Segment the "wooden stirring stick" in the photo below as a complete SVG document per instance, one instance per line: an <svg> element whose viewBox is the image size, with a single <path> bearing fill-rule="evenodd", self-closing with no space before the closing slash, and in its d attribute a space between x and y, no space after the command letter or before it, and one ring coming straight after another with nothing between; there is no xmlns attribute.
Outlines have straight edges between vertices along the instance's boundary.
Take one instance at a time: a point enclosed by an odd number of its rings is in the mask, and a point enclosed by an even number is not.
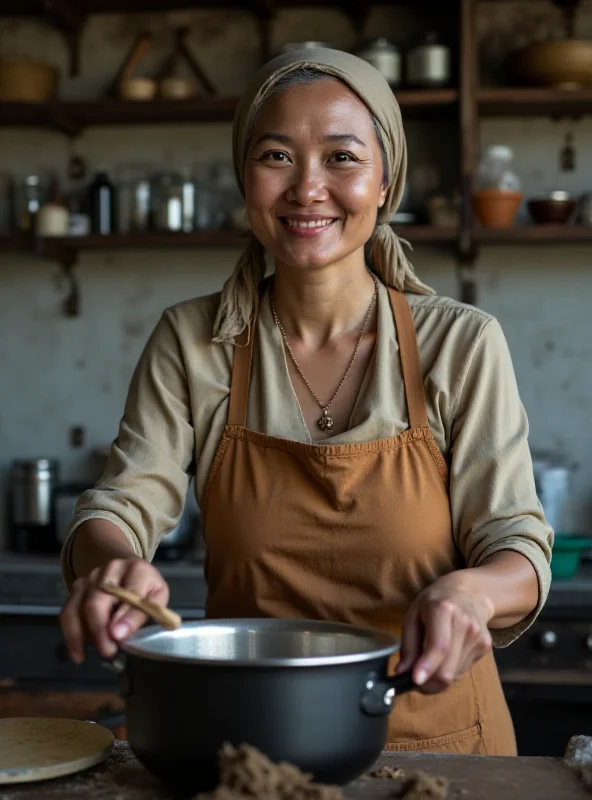
<svg viewBox="0 0 592 800"><path fill-rule="evenodd" d="M174 630L179 628L182 623L182 619L179 615L167 608L153 601L139 597L135 592L124 588L109 582L102 582L98 587L103 591L116 597L120 600L143 612L167 630Z"/></svg>

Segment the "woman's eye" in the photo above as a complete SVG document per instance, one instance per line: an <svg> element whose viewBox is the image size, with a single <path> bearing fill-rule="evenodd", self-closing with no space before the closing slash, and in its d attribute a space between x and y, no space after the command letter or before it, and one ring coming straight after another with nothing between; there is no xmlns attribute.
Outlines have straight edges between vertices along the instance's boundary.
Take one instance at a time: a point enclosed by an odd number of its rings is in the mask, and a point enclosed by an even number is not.
<svg viewBox="0 0 592 800"><path fill-rule="evenodd" d="M280 151L270 151L263 154L260 158L260 160L267 161L271 161L279 163L288 163L289 161L288 156L284 153Z"/></svg>
<svg viewBox="0 0 592 800"><path fill-rule="evenodd" d="M346 163L355 160L354 156L350 153L346 152L338 152L331 155L330 161L334 161L336 163Z"/></svg>

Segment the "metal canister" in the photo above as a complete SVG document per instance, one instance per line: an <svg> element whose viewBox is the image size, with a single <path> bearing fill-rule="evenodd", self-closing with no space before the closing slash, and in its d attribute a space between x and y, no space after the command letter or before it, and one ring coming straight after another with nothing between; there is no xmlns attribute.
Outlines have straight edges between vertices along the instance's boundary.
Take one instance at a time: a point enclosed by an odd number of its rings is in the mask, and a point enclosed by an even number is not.
<svg viewBox="0 0 592 800"><path fill-rule="evenodd" d="M413 87L434 88L448 85L451 79L451 52L449 47L439 43L436 33L430 32L419 46L408 52L407 59L407 83Z"/></svg>
<svg viewBox="0 0 592 800"><path fill-rule="evenodd" d="M356 52L356 55L369 63L377 69L387 81L391 87L397 87L401 84L402 76L402 60L399 48L385 37L378 37L364 43Z"/></svg>
<svg viewBox="0 0 592 800"><path fill-rule="evenodd" d="M58 479L58 464L55 460L44 458L25 460L15 460L12 465L13 492L12 501L12 511L13 523L18 526L50 526L53 521L53 495Z"/></svg>

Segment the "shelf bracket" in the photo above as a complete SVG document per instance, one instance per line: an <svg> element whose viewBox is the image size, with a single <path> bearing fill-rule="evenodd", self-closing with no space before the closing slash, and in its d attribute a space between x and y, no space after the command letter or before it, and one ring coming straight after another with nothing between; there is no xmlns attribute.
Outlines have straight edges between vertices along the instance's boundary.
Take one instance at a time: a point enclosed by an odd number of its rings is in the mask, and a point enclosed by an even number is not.
<svg viewBox="0 0 592 800"><path fill-rule="evenodd" d="M49 104L47 115L47 121L48 127L57 130L71 138L76 138L82 133L84 126L80 121L64 113L60 109L59 105Z"/></svg>
<svg viewBox="0 0 592 800"><path fill-rule="evenodd" d="M341 5L344 12L349 18L358 36L361 36L365 28L371 9L371 3L366 0L343 0Z"/></svg>
<svg viewBox="0 0 592 800"><path fill-rule="evenodd" d="M271 46L271 40L272 26L277 9L277 4L276 0L254 0L252 8L258 22L260 38L260 60L262 65L272 58Z"/></svg>
<svg viewBox="0 0 592 800"><path fill-rule="evenodd" d="M41 239L37 241L36 248L39 254L43 257L54 261L58 263L66 280L68 289L67 294L62 303L62 311L64 316L72 318L80 316L80 287L74 269L78 260L78 252L76 248L52 242L51 239Z"/></svg>
<svg viewBox="0 0 592 800"><path fill-rule="evenodd" d="M46 14L52 22L64 34L69 55L69 74L72 78L80 73L80 41L82 32L86 22L86 14L77 7L75 0L43 0L43 7Z"/></svg>

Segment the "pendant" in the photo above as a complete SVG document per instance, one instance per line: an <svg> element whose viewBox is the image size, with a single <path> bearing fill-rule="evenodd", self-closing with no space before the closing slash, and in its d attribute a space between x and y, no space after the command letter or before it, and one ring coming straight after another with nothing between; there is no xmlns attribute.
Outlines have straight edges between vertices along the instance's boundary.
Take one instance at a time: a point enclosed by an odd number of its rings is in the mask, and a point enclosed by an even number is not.
<svg viewBox="0 0 592 800"><path fill-rule="evenodd" d="M328 408L323 409L323 415L318 421L318 425L323 431L327 431L332 429L334 425L334 421L330 415L329 417Z"/></svg>

